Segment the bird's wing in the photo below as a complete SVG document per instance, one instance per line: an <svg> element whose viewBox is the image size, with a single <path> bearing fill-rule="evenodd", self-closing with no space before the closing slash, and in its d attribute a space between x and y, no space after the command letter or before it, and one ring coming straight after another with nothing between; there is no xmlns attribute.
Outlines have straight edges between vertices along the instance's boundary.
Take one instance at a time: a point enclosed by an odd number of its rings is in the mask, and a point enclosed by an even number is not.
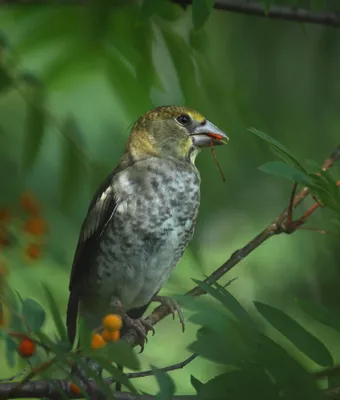
<svg viewBox="0 0 340 400"><path fill-rule="evenodd" d="M91 203L86 217L82 226L78 243L73 261L69 287L70 294L67 311L67 324L69 340L73 343L75 336L79 297L78 284L81 280L83 276L87 274L91 261L98 247L100 237L106 226L114 215L118 201L115 195L112 185L113 176L116 174L116 170L108 176L97 190Z"/></svg>

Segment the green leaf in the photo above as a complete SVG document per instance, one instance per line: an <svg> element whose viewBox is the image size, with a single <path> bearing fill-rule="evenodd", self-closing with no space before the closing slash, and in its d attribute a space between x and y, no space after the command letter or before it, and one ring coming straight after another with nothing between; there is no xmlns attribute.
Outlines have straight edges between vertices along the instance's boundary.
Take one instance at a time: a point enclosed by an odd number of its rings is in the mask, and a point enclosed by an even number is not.
<svg viewBox="0 0 340 400"><path fill-rule="evenodd" d="M181 8L178 4L167 1L162 1L157 7L155 10L155 14L156 14L163 19L167 21L173 22L177 20L182 16L183 12Z"/></svg>
<svg viewBox="0 0 340 400"><path fill-rule="evenodd" d="M97 370L93 370L84 359L84 358L74 353L70 353L70 358L74 359L79 367L81 369L84 371L88 378L92 378L96 383L101 392L104 394L106 399L111 399L115 396L113 396L113 392L110 387L110 386L106 384L105 380L103 378L98 372Z"/></svg>
<svg viewBox="0 0 340 400"><path fill-rule="evenodd" d="M156 396L156 399L161 400L171 400L175 392L175 384L171 377L165 372L161 370L158 369L152 365L151 365L153 372L154 375L157 381L160 391Z"/></svg>
<svg viewBox="0 0 340 400"><path fill-rule="evenodd" d="M292 153L283 145L279 142L273 138L260 131L255 128L249 128L249 131L268 143L269 144L272 151L280 158L285 162L292 165L298 170L303 173L307 174L307 171L305 169Z"/></svg>
<svg viewBox="0 0 340 400"><path fill-rule="evenodd" d="M253 322L250 316L247 312L236 299L236 298L229 293L223 286L216 282L213 285L217 287L213 287L205 282L194 279L192 280L205 291L217 300L241 322L246 324L253 325Z"/></svg>
<svg viewBox="0 0 340 400"><path fill-rule="evenodd" d="M28 170L32 168L38 156L43 140L47 118L47 114L45 108L45 91L41 83L31 86L28 91L29 93L27 104L27 112L25 128L26 132L25 135L25 139L23 161L23 167Z"/></svg>
<svg viewBox="0 0 340 400"><path fill-rule="evenodd" d="M190 104L192 108L203 109L204 105L206 105L200 82L199 83L195 73L196 67L193 56L193 51L182 36L176 33L165 24L160 24L159 27L171 57L173 63L175 67L180 85L186 104Z"/></svg>
<svg viewBox="0 0 340 400"><path fill-rule="evenodd" d="M144 20L150 18L154 13L160 3L164 2L164 0L143 0L140 11L141 19Z"/></svg>
<svg viewBox="0 0 340 400"><path fill-rule="evenodd" d="M88 6L86 10L88 14L88 21L86 30L89 34L90 44L97 47L101 45L106 40L107 40L110 21L110 7L112 3L112 0L90 0Z"/></svg>
<svg viewBox="0 0 340 400"><path fill-rule="evenodd" d="M63 135L61 169L61 205L65 211L69 211L70 207L77 198L77 194L79 193L79 185L82 180L85 168L85 163L86 161L84 152L81 145L82 137L79 127L74 117L70 116L65 120L61 129Z"/></svg>
<svg viewBox="0 0 340 400"><path fill-rule="evenodd" d="M78 324L79 340L82 351L87 353L91 353L92 349L92 333L91 331L88 327L85 321L85 319L80 316L78 318Z"/></svg>
<svg viewBox="0 0 340 400"><path fill-rule="evenodd" d="M228 393L228 400L251 399L255 393L257 399L277 400L281 399L280 394L277 387L271 378L261 366L255 364L244 367L241 371L233 371L219 375L209 381L201 387L198 393L198 399L207 399L212 398L215 400L221 399L226 399L226 393Z"/></svg>
<svg viewBox="0 0 340 400"><path fill-rule="evenodd" d="M19 306L17 297L13 291L8 288L6 292L6 299L9 305L9 309L10 313L9 317L8 328L10 331L22 333L25 332L23 321L20 317L21 313L21 307ZM5 348L7 362L10 367L13 368L15 364L15 359L17 347L17 342L11 337L7 335L6 342L6 350Z"/></svg>
<svg viewBox="0 0 340 400"><path fill-rule="evenodd" d="M256 342L256 336L250 338L240 324L234 322L229 320L228 328L221 332L217 332L211 331L209 326L199 330L197 336L197 340L189 345L189 350L204 358L220 364L242 368L241 367L246 363L251 361L253 357L253 353L251 350Z"/></svg>
<svg viewBox="0 0 340 400"><path fill-rule="evenodd" d="M125 374L120 371L117 367L113 366L111 362L103 358L99 357L94 359L98 361L98 362L102 368L109 372L110 376L110 377L114 378L115 381L119 382L132 392L137 394L137 390L136 389L131 382L126 376Z"/></svg>
<svg viewBox="0 0 340 400"><path fill-rule="evenodd" d="M178 295L174 296L183 307L187 309L195 312L191 317L190 315L189 321L195 324L202 326L209 326L210 329L216 332L224 332L225 329L228 329L229 323L231 319L230 317L219 304L213 303L206 298L200 298L184 295Z"/></svg>
<svg viewBox="0 0 340 400"><path fill-rule="evenodd" d="M121 99L122 103L127 105L128 110L131 114L133 120L138 118L145 110L145 108L152 107L152 104L148 97L144 92L136 90L139 84L134 74L127 65L121 54L114 48L108 48L106 51L106 57L105 59L106 63L105 68L106 76L112 88L113 93L118 95ZM133 101L131 101L131 93L133 93Z"/></svg>
<svg viewBox="0 0 340 400"><path fill-rule="evenodd" d="M214 1L212 0L193 0L192 7L192 18L194 29L197 30L199 29L205 24L209 17L213 9L214 5Z"/></svg>
<svg viewBox="0 0 340 400"><path fill-rule="evenodd" d="M202 28L197 31L193 29L190 30L189 35L189 40L190 46L198 52L203 52L206 50L208 43L208 35L205 29L203 28Z"/></svg>
<svg viewBox="0 0 340 400"><path fill-rule="evenodd" d="M13 82L13 80L9 72L4 66L0 65L0 93L10 88Z"/></svg>
<svg viewBox="0 0 340 400"><path fill-rule="evenodd" d="M268 174L272 174L272 175L291 180L297 183L301 184L305 186L309 186L313 185L313 182L309 175L301 172L292 165L281 162L275 162L268 162L257 168Z"/></svg>
<svg viewBox="0 0 340 400"><path fill-rule="evenodd" d="M196 391L198 393L201 388L203 385L203 383L197 379L197 378L192 375L190 377L190 381L192 385Z"/></svg>
<svg viewBox="0 0 340 400"><path fill-rule="evenodd" d="M282 311L268 305L258 302L254 302L255 307L262 316L283 335L302 352L316 363L322 366L332 366L334 362L332 356L326 346L318 339L292 318Z"/></svg>
<svg viewBox="0 0 340 400"><path fill-rule="evenodd" d="M40 331L45 322L46 318L46 314L44 309L43 308L36 300L28 298L24 300L22 307L22 313L31 331L34 332Z"/></svg>
<svg viewBox="0 0 340 400"><path fill-rule="evenodd" d="M59 308L52 293L47 285L43 283L43 286L45 293L53 319L59 335L62 341L66 342L68 339L66 328L60 313Z"/></svg>
<svg viewBox="0 0 340 400"><path fill-rule="evenodd" d="M256 361L261 364L270 375L279 389L281 395L280 400L298 400L302 399L315 400L320 400L324 398L322 393L319 390L316 383L315 377L307 371L291 356L282 347L266 336L262 335L257 348L257 352L255 356Z"/></svg>
<svg viewBox="0 0 340 400"><path fill-rule="evenodd" d="M303 300L296 300L296 303L299 308L311 317L322 324L327 326L335 331L340 334L340 316L337 312L319 304Z"/></svg>
<svg viewBox="0 0 340 400"><path fill-rule="evenodd" d="M102 356L118 364L119 365L126 367L130 369L136 370L140 369L140 362L135 353L132 347L126 341L120 340L113 343L109 343L104 347L100 349L93 351L92 352L93 357Z"/></svg>

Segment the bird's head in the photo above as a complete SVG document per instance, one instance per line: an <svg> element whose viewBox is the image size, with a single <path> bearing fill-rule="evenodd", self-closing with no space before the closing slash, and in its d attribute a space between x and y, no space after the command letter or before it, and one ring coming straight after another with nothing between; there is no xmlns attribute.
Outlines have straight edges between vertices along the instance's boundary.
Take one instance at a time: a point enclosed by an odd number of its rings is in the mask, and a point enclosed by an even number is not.
<svg viewBox="0 0 340 400"><path fill-rule="evenodd" d="M222 145L228 142L228 136L222 131L206 119L199 113L195 110L179 106L162 106L149 111L139 118L132 128L126 150L136 160L152 156L176 159L183 161L188 161L194 163L196 156L201 148L213 145Z"/></svg>

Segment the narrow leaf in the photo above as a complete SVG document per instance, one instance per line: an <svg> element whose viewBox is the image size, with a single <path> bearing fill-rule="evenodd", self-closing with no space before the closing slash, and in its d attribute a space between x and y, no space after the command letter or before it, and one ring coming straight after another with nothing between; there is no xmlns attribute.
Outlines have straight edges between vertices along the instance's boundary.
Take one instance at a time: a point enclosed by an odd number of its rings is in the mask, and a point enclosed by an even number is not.
<svg viewBox="0 0 340 400"><path fill-rule="evenodd" d="M260 170L268 174L291 180L297 183L301 184L305 186L311 186L313 183L312 179L308 175L303 173L298 170L293 166L289 164L286 164L282 162L268 162L257 168Z"/></svg>
<svg viewBox="0 0 340 400"><path fill-rule="evenodd" d="M213 392L213 400L222 400L226 399L226 393L228 393L227 399L229 400L250 399L256 392L256 399L281 400L282 397L280 395L277 387L271 378L261 366L255 364L246 366L241 370L237 371L233 371L219 375L209 381L201 387L198 393L199 399L208 399Z"/></svg>
<svg viewBox="0 0 340 400"><path fill-rule="evenodd" d="M28 97L26 122L25 127L26 132L25 137L23 162L23 166L26 170L32 168L36 160L42 145L47 117L45 106L45 91L41 83L31 86L28 90L30 94Z"/></svg>
<svg viewBox="0 0 340 400"><path fill-rule="evenodd" d="M194 0L192 4L192 18L194 29L197 30L199 29L205 24L209 17L213 9L214 4L214 0Z"/></svg>
<svg viewBox="0 0 340 400"><path fill-rule="evenodd" d="M192 375L190 377L190 381L193 387L196 390L197 394L203 385L203 383L197 379L197 378Z"/></svg>
<svg viewBox="0 0 340 400"><path fill-rule="evenodd" d="M79 187L85 168L84 152L82 150L82 135L78 126L78 125L73 117L69 116L65 121L62 127L61 131L63 135L62 151L61 170L61 204L64 210L68 211L70 207L77 198L77 195Z"/></svg>
<svg viewBox="0 0 340 400"><path fill-rule="evenodd" d="M316 320L322 324L327 326L335 331L340 334L340 314L326 307L316 303L303 300L296 300L296 303L299 308L311 317Z"/></svg>
<svg viewBox="0 0 340 400"><path fill-rule="evenodd" d="M255 128L249 128L249 131L268 143L269 144L272 151L280 158L285 162L292 165L298 170L306 174L308 174L306 170L291 152L282 144L273 138L266 134L260 131Z"/></svg>
<svg viewBox="0 0 340 400"><path fill-rule="evenodd" d="M29 327L32 332L36 332L40 330L44 324L44 323L46 319L46 315L45 311L41 305L36 301L33 299L25 299L23 302L22 308L22 312L25 319Z"/></svg>
<svg viewBox="0 0 340 400"><path fill-rule="evenodd" d="M52 293L46 284L43 283L43 286L45 293L54 322L61 340L66 342L68 339L65 325L63 320L61 316L59 308Z"/></svg>
<svg viewBox="0 0 340 400"><path fill-rule="evenodd" d="M16 332L24 332L24 326L22 318L20 318L21 312L21 308L18 303L17 297L13 291L8 288L6 299L9 304L9 321L8 326L9 330ZM6 357L9 367L13 368L15 364L15 359L17 347L17 342L11 337L7 335L6 342Z"/></svg>
<svg viewBox="0 0 340 400"><path fill-rule="evenodd" d="M212 296L222 304L241 322L248 324L253 325L253 322L247 312L241 305L234 296L233 296L222 286L217 283L213 284L217 287L215 288L211 286L205 282L194 279L193 280L195 283Z"/></svg>
<svg viewBox="0 0 340 400"><path fill-rule="evenodd" d="M318 339L292 318L282 311L268 305L258 302L253 302L256 308L265 319L302 352L316 363L322 366L332 366L334 362L332 356L326 346Z"/></svg>
<svg viewBox="0 0 340 400"><path fill-rule="evenodd" d="M156 395L156 399L161 400L170 400L172 399L175 392L175 384L171 377L165 372L151 365L154 375L158 383L160 390L160 392Z"/></svg>
<svg viewBox="0 0 340 400"><path fill-rule="evenodd" d="M280 400L298 400L302 399L315 400L321 400L324 398L317 386L315 378L309 371L307 371L284 349L278 344L266 336L262 335L257 349L257 353L255 356L256 361L264 367L276 384L280 393Z"/></svg>
<svg viewBox="0 0 340 400"><path fill-rule="evenodd" d="M121 340L114 343L109 343L103 348L99 350L92 351L93 356L96 357L96 354L100 356L105 355L105 357L118 364L133 370L138 370L140 367L140 363L132 347L125 341Z"/></svg>
<svg viewBox="0 0 340 400"><path fill-rule="evenodd" d="M0 65L0 93L10 88L12 84L13 81L11 76L9 72L4 66Z"/></svg>

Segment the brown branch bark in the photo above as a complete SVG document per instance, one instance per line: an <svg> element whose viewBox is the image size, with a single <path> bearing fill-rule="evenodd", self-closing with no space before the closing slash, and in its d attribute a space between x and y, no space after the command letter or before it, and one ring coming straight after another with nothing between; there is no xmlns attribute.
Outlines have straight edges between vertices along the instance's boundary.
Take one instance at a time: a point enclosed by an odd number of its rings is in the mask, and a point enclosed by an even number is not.
<svg viewBox="0 0 340 400"><path fill-rule="evenodd" d="M71 381L61 380L40 380L38 381L31 381L24 384L20 389L16 390L17 383L13 382L9 383L2 383L0 386L0 399L25 398L40 398L45 397L51 399L61 399L60 394L61 392L69 398L83 398L83 394L71 394L70 389ZM156 396L148 395L137 395L126 392L115 392L113 397L117 400L156 400ZM86 386L86 391L93 396L98 393L96 385L92 380ZM173 400L193 400L197 398L196 396L186 395L172 397ZM15 395L12 394L15 389Z"/></svg>
<svg viewBox="0 0 340 400"><path fill-rule="evenodd" d="M309 23L317 24L335 27L340 27L340 14L335 12L321 12L295 7L272 5L268 13L266 14L265 10L260 1L256 2L251 2L243 0L215 0L214 5L215 9L263 17ZM191 5L193 0L170 0L173 2L185 6Z"/></svg>

